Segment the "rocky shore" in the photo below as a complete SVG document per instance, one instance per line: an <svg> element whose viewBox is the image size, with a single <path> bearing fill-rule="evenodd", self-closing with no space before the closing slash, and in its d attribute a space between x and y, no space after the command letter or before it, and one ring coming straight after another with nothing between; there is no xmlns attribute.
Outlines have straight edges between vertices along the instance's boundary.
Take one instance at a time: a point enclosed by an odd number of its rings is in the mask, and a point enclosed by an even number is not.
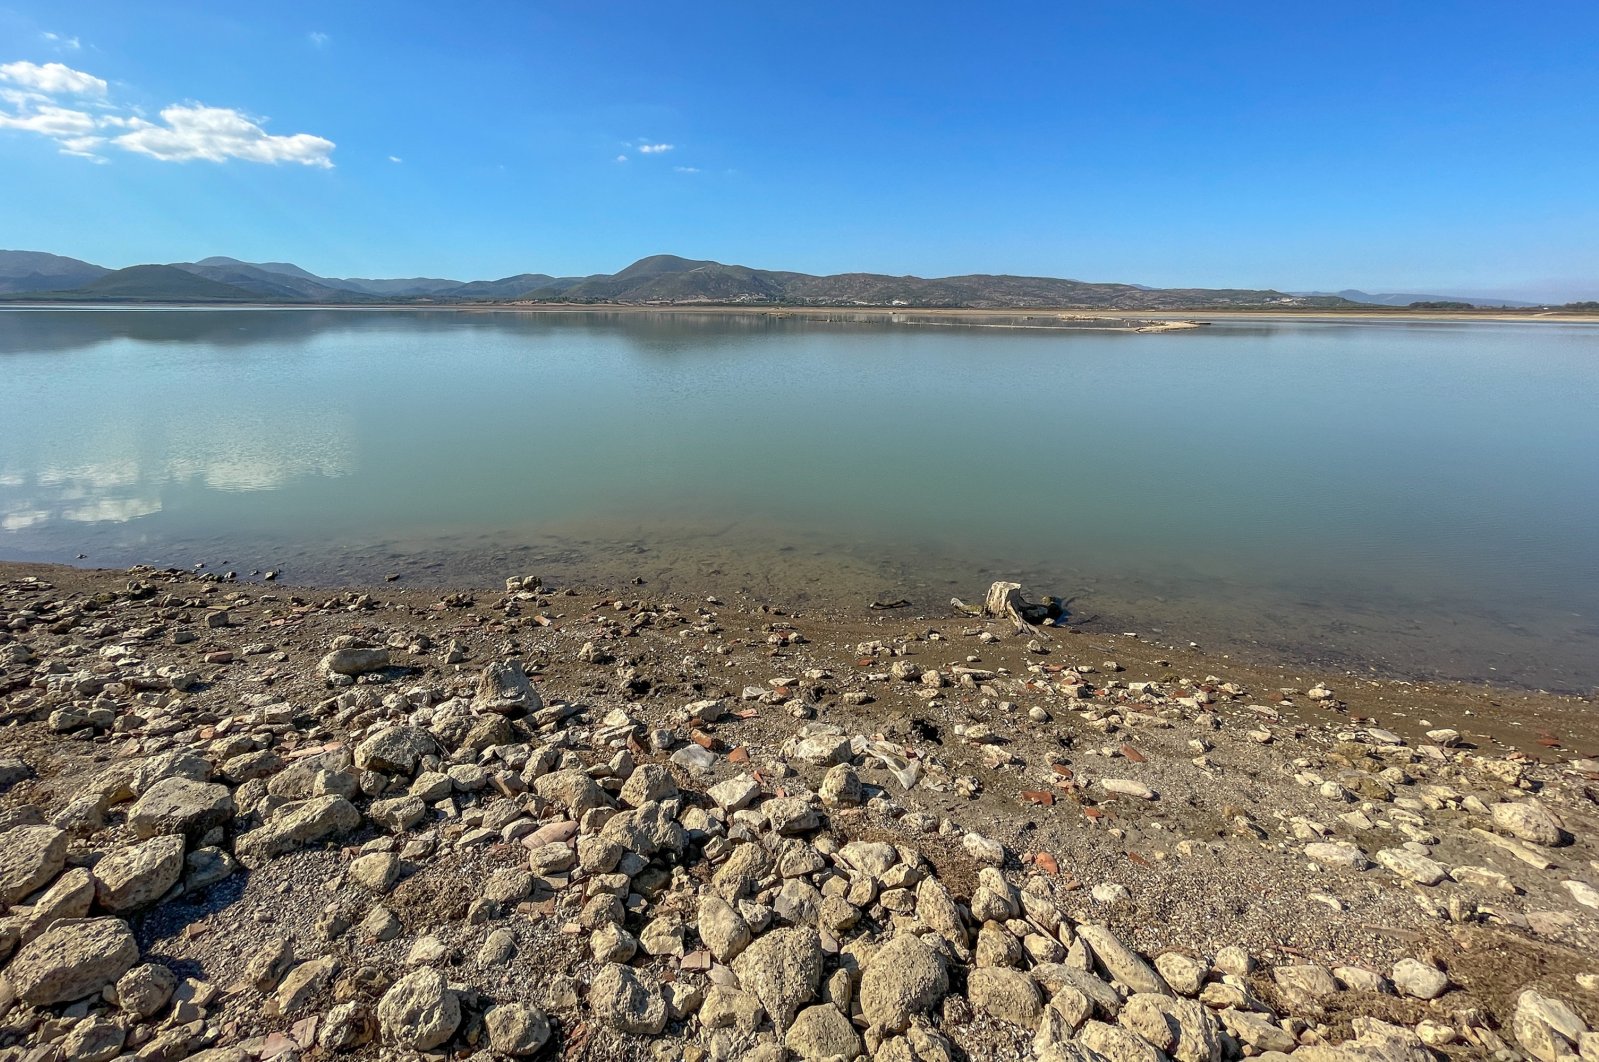
<svg viewBox="0 0 1599 1062"><path fill-rule="evenodd" d="M1514 1059L1599 1061L1599 741L1588 701L1336 675L1308 676L1204 655L1200 648L963 614L794 615L757 601L653 598L648 588L555 590L520 575L492 591L306 589L144 568L115 572L0 565L0 1060L388 1058L1046 1060L1156 1062Z"/></svg>

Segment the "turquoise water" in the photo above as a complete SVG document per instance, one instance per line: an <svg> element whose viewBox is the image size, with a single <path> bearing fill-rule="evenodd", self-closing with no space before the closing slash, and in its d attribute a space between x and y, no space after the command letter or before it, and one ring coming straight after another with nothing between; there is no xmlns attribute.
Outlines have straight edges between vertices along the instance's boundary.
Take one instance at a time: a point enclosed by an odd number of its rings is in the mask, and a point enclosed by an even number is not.
<svg viewBox="0 0 1599 1062"><path fill-rule="evenodd" d="M416 581L496 581L518 565L583 582L640 576L665 587L719 586L787 599L859 602L892 590L934 613L950 594L979 597L988 578L1016 572L1033 592L1073 597L1077 616L1231 650L1256 645L1351 667L1581 689L1599 679L1599 326L1540 323L1243 322L1161 334L836 323L764 316L299 310L10 311L0 311L0 558L280 569L290 578L333 581L397 571Z"/></svg>

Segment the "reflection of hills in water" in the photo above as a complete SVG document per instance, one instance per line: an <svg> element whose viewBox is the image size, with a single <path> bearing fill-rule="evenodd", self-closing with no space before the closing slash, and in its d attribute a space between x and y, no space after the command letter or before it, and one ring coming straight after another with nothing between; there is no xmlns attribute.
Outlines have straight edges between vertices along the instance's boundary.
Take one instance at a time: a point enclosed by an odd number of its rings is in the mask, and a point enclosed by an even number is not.
<svg viewBox="0 0 1599 1062"><path fill-rule="evenodd" d="M329 334L381 336L389 332L405 336L408 343L420 336L480 332L511 336L602 335L619 338L640 352L658 354L704 354L747 341L754 334L790 334L819 327L840 331L882 331L907 322L892 317L841 310L800 315L768 312L718 313L584 310L531 312L514 310L230 309L76 309L0 310L0 354L63 352L86 349L124 340L154 344L203 344L222 349L237 349L266 344L307 343ZM1029 336L1044 327L1055 333L1092 332L1070 320L1022 315L1013 322L1001 317L988 322L1023 326L985 329L985 335ZM979 326L985 322L956 316L920 315L916 326ZM1273 327L1263 322L1251 322L1256 336Z"/></svg>
<svg viewBox="0 0 1599 1062"><path fill-rule="evenodd" d="M195 410L175 417L155 409L134 421L93 426L41 442L32 472L11 458L0 458L0 529L14 531L61 522L81 524L121 523L162 511L167 492L179 486L198 486L224 492L276 490L303 476L339 477L354 471L357 449L347 419L334 408L317 411L287 411L248 417L236 411ZM125 456L107 461L107 452Z"/></svg>

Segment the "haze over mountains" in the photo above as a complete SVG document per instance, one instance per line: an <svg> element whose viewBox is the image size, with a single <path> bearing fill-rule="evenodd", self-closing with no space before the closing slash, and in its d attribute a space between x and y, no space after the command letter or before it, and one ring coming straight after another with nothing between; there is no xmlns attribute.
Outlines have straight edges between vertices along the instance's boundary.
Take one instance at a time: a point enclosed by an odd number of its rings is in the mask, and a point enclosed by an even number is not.
<svg viewBox="0 0 1599 1062"><path fill-rule="evenodd" d="M554 302L565 303L954 307L1152 310L1246 308L1351 308L1362 304L1404 306L1412 302L1457 302L1497 306L1526 306L1535 304L1445 296L1373 295L1353 290L1331 293L1289 293L1268 289L1155 288L1123 283L1096 283L1068 279L979 274L930 279L865 273L820 276L656 255L642 259L616 273L572 278L529 273L493 280L464 281L442 278L335 278L319 276L287 262L250 263L222 256L186 263L139 265L117 270L44 252L0 251L0 297L9 301L367 304L386 303Z"/></svg>

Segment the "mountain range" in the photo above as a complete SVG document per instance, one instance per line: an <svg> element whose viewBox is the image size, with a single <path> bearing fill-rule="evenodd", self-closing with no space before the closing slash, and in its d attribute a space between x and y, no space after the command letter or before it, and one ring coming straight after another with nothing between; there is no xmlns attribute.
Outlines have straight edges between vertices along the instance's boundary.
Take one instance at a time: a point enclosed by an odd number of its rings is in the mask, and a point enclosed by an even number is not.
<svg viewBox="0 0 1599 1062"><path fill-rule="evenodd" d="M641 259L617 273L563 278L532 272L493 280L464 281L441 278L335 278L319 276L287 262L253 263L215 256L195 262L139 265L115 270L67 257L32 251L0 251L0 301L269 303L338 304L519 302L611 304L861 306L1155 310L1251 308L1351 308L1364 304L1408 306L1409 302L1479 302L1442 296L1372 295L1352 290L1335 293L1289 293L1266 289L1156 288L1124 283L1100 283L1058 278L979 274L936 278L859 273L821 276L657 255ZM1532 305L1498 300L1487 305Z"/></svg>

